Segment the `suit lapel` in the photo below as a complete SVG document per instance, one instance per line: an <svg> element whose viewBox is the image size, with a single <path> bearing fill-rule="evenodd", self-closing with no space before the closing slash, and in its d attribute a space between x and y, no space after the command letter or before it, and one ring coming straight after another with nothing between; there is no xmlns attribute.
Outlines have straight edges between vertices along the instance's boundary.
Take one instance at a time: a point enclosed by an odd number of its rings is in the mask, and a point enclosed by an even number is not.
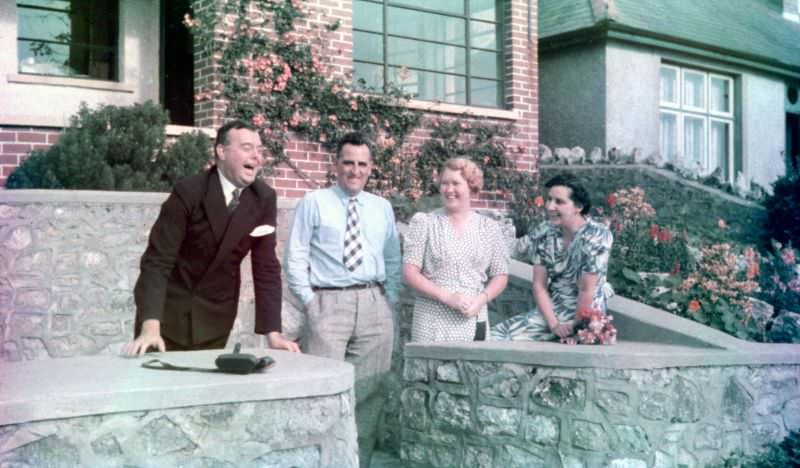
<svg viewBox="0 0 800 468"><path fill-rule="evenodd" d="M241 192L240 202L237 208L231 216L227 224L222 241L219 245L215 256L208 268L207 272L212 272L218 265L231 251L241 240L243 236L247 235L253 228L254 221L257 217L258 202L256 194L251 186ZM228 216L227 211L223 204L226 218Z"/></svg>
<svg viewBox="0 0 800 468"><path fill-rule="evenodd" d="M215 238L218 244L222 240L225 233L228 222L228 214L224 195L222 192L221 182L217 173L218 169L216 168L209 172L208 186L203 203L207 215Z"/></svg>

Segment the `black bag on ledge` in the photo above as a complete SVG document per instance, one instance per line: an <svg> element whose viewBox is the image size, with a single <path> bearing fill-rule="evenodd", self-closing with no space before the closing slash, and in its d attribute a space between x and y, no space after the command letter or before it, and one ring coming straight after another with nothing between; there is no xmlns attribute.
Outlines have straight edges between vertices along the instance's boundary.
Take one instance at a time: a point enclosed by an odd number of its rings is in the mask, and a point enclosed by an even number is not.
<svg viewBox="0 0 800 468"><path fill-rule="evenodd" d="M180 366L173 365L158 359L152 359L146 362L142 363L142 367L155 370L190 371L203 372L246 374L257 372L270 367L276 362L268 356L258 357L252 354L241 353L241 343L236 343L233 353L228 353L218 356L215 361L216 369Z"/></svg>

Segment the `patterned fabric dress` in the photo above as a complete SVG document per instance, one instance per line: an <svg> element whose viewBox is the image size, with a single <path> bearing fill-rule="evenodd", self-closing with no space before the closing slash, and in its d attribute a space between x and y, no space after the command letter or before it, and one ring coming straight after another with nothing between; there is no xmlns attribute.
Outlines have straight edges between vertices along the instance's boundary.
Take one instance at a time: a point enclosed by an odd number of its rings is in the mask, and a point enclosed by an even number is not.
<svg viewBox="0 0 800 468"><path fill-rule="evenodd" d="M607 226L589 219L578 231L570 244L565 251L560 228L545 221L529 234L530 241L529 253L531 264L545 266L548 277L548 289L555 314L559 322L568 322L575 320L580 274L584 272L597 274L598 278L597 287L594 293L592 307L605 313L608 299L614 292L606 281L609 256L614 238ZM558 338L550 330L543 316L535 306L529 312L515 316L491 328L491 338L498 340L517 340L550 341Z"/></svg>
<svg viewBox="0 0 800 468"><path fill-rule="evenodd" d="M473 212L459 238L454 231L443 208L429 213L417 213L411 218L404 242L404 263L418 266L425 277L449 292L476 296L482 291L490 277L508 273L509 253L507 243L503 237L500 227L494 220ZM466 318L461 312L433 299L418 295L414 307L411 341L473 341L477 321L487 321L487 311L485 306L477 318Z"/></svg>

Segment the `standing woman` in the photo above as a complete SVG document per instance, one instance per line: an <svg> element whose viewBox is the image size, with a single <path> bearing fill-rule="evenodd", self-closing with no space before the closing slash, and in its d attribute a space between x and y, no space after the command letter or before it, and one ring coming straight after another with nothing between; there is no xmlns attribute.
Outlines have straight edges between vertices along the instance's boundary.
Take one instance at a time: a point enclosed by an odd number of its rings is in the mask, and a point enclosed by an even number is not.
<svg viewBox="0 0 800 468"><path fill-rule="evenodd" d="M485 340L487 330L487 304L504 290L507 284L509 253L499 225L493 220L472 211L471 196L480 192L483 184L483 174L476 164L464 158L454 158L445 162L440 173L439 188L443 207L428 213L417 213L411 219L404 245L404 265L403 270L405 282L417 292L413 316L411 341L462 341Z"/></svg>
<svg viewBox="0 0 800 468"><path fill-rule="evenodd" d="M549 341L573 335L576 314L580 311L595 309L605 313L607 300L613 293L606 279L609 255L614 237L605 225L587 218L591 205L587 191L571 175L559 175L549 180L545 185L548 190L548 198L545 206L548 219L529 234L531 242L531 262L533 266L532 291L536 307L529 312L510 318L491 329L492 338L500 340L520 340Z"/></svg>

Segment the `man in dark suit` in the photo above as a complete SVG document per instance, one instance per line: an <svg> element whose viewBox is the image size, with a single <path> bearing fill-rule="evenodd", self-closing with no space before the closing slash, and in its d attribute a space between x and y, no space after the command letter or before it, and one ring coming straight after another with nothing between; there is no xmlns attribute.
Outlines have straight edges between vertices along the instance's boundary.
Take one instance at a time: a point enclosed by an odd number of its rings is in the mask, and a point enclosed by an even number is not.
<svg viewBox="0 0 800 468"><path fill-rule="evenodd" d="M250 251L256 304L255 333L267 334L271 347L299 352L298 344L284 338L281 333L281 286L280 265L276 256L276 221L277 207L275 191L256 177L262 162L263 145L256 129L244 121L232 121L219 128L214 149L216 164L208 171L181 179L165 202L151 231L148 246L141 260L140 274L134 292L137 310L134 333L136 338L125 346L124 352L129 355L143 354L152 347L162 351L224 348L236 316L240 286L240 264Z"/></svg>

